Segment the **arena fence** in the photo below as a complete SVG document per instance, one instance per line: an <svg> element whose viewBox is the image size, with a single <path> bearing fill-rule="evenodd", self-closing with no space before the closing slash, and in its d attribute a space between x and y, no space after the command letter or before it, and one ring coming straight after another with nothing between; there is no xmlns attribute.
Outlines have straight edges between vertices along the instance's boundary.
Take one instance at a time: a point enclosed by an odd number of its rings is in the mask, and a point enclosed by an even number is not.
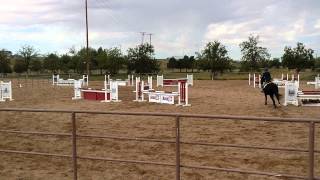
<svg viewBox="0 0 320 180"><path fill-rule="evenodd" d="M167 113L151 113L111 112L67 110L53 110L31 109L2 108L0 112L28 112L51 113L65 113L71 115L72 133L56 133L36 132L16 131L1 129L0 133L26 134L33 135L44 135L55 136L70 137L72 140L72 154L67 155L38 152L32 152L0 149L0 153L24 154L29 155L36 155L53 157L68 158L72 159L73 169L73 179L78 180L78 166L77 159L97 160L126 163L145 164L164 166L172 167L175 168L176 176L176 180L181 180L181 169L186 168L208 170L230 172L266 176L272 176L282 178L304 179L311 180L320 180L320 177L315 177L315 154L320 154L320 150L315 150L315 124L320 123L320 120L308 118L286 118L264 117L227 116L217 115L197 115L189 114ZM205 119L215 120L218 119L228 120L253 121L257 121L303 123L309 125L308 145L308 149L273 147L267 147L243 145L226 144L193 142L181 141L180 136L180 124L183 117L183 120L190 118ZM202 166L195 166L181 163L180 158L181 158L180 149L182 144L208 146L214 146L234 148L254 149L291 152L304 153L308 154L308 174L304 176L285 174L270 172L252 171L237 169ZM121 116L125 115L136 116L150 116L170 117L174 119L175 123L175 140L166 140L142 138L116 137L112 136L98 136L77 134L77 122L76 115L78 114L89 114L112 115L117 115ZM151 142L168 143L175 144L175 163L169 163L121 159L116 159L101 157L81 156L77 155L77 138L100 138L122 140Z"/></svg>

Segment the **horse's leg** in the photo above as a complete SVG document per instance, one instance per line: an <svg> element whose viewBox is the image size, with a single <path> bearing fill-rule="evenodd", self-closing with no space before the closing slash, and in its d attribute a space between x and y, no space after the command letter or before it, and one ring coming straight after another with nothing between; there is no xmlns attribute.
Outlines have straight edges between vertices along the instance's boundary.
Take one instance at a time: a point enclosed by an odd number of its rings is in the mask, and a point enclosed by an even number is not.
<svg viewBox="0 0 320 180"><path fill-rule="evenodd" d="M276 95L277 100L280 106L279 96L279 93L274 94Z"/></svg>
<svg viewBox="0 0 320 180"><path fill-rule="evenodd" d="M274 99L273 94L270 94L270 98L271 98L273 102L274 108L276 108L275 100Z"/></svg>
<svg viewBox="0 0 320 180"><path fill-rule="evenodd" d="M265 105L267 105L267 94L265 92Z"/></svg>

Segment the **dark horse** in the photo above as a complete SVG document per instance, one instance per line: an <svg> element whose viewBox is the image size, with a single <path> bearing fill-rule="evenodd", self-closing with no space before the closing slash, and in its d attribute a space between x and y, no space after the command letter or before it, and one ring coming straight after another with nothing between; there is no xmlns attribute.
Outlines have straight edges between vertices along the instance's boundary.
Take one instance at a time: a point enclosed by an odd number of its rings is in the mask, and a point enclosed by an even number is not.
<svg viewBox="0 0 320 180"><path fill-rule="evenodd" d="M267 95L269 95L273 102L274 108L276 108L277 107L275 103L274 96L277 98L279 104L280 104L279 97L279 93L278 86L275 84L271 82L266 83L263 87L263 91L265 95L265 105L267 105Z"/></svg>

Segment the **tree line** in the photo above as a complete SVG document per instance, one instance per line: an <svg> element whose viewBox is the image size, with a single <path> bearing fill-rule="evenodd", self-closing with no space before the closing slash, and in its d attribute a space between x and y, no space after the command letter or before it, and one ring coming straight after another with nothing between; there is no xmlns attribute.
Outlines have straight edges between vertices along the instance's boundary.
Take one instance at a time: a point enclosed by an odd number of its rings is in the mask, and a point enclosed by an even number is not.
<svg viewBox="0 0 320 180"><path fill-rule="evenodd" d="M80 74L86 73L86 65L87 61L86 48L83 48L77 51L73 48L70 49L68 53L61 55L55 53L51 53L44 55L39 54L34 47L25 44L15 55L10 51L4 49L0 50L0 73L25 73L36 72L40 73L44 72L55 73L68 73L72 72ZM160 65L154 56L154 47L149 44L142 44L128 49L127 54L123 54L119 48L114 48L104 49L100 46L98 49L90 48L88 49L90 62L90 70L98 71L101 74L116 74L125 69L129 73L157 73L160 69Z"/></svg>
<svg viewBox="0 0 320 180"><path fill-rule="evenodd" d="M302 43L298 42L296 47L285 46L282 57L271 59L271 56L267 48L260 46L259 36L250 35L247 40L239 44L242 56L239 62L231 59L228 54L229 53L225 46L219 41L208 42L203 49L192 56L186 55L180 58L172 57L168 59L167 68L172 70L177 69L187 72L202 71L209 71L212 79L221 74L227 71L231 71L235 69L242 71L258 71L263 68L269 67L294 69L298 71L308 68L315 70L319 70L320 66L320 58L314 58L314 50L308 48ZM71 48L68 53L61 55L54 53L43 55L39 54L32 46L25 45L15 54L4 49L0 50L0 73L9 73L14 72L19 73L28 72L47 72L68 73L72 72L81 74L85 72L87 60L85 47L79 50ZM89 48L90 70L94 70L102 74L117 74L122 70L128 73L149 74L158 73L160 70L160 62L155 59L155 48L151 45L147 43L128 49L126 54L123 54L119 48L113 48L105 49L101 47L97 49Z"/></svg>
<svg viewBox="0 0 320 180"><path fill-rule="evenodd" d="M212 79L218 75L226 71L231 71L238 67L239 70L244 72L253 71L259 71L264 68L284 68L293 69L298 72L304 69L309 68L315 70L320 70L320 58L314 58L314 50L308 48L302 43L298 42L296 47L291 47L287 46L284 48L284 52L281 58L273 58L272 60L267 48L260 46L259 36L250 35L247 40L239 44L242 56L240 61L233 60L228 56L228 52L225 46L220 41L208 42L201 52L197 52L195 57L186 55L182 58L176 58L174 57L168 58L167 68L172 69L180 69L180 73L184 68L188 73L188 69L193 71L193 69L207 71L211 72L211 77Z"/></svg>
<svg viewBox="0 0 320 180"><path fill-rule="evenodd" d="M320 68L320 58L314 58L314 50L308 48L302 43L298 42L296 47L285 46L284 52L281 58L276 58L270 59L271 55L266 48L259 46L260 41L259 40L259 36L250 36L248 41L242 42L240 46L242 54L241 69L245 71L255 71L261 68L266 67L274 67L278 68L280 67L284 68L293 69L298 72L302 70L307 68L315 70Z"/></svg>
<svg viewBox="0 0 320 180"><path fill-rule="evenodd" d="M188 69L194 70L195 68L198 71L202 70L211 72L211 79L213 79L219 74L221 74L228 70L231 71L234 67L232 66L233 62L231 58L229 57L228 56L228 52L226 49L226 47L219 42L217 41L213 41L215 42L209 42L201 52L196 52L196 57L192 56L188 57L186 54L182 59L177 59L173 57L169 58L169 61L167 65L167 68L172 69L180 69L180 73L182 69L186 69L186 72L188 72Z"/></svg>

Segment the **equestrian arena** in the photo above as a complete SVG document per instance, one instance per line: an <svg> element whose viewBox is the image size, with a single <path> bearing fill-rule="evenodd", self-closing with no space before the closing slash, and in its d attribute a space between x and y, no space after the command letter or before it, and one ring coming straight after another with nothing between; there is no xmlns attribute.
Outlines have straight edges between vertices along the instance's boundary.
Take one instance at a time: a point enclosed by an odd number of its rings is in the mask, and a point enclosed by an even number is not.
<svg viewBox="0 0 320 180"><path fill-rule="evenodd" d="M308 150L310 146L310 123L266 121L214 118L180 117L180 142L193 142L204 143L196 145L184 143L179 147L180 178L188 180L215 179L253 180L262 179L296 179L277 175L277 173L301 177L310 177L310 154ZM175 143L176 139L176 116L162 116L76 113L76 132L84 137L77 137L77 156L87 157L91 158L77 158L77 179L89 180L138 179L144 180L176 179L177 147ZM82 111L125 112L136 113L140 112L159 113L247 116L266 117L296 118L300 119L309 118L320 119L319 107L278 106L275 110L272 106L272 102L268 96L268 105L264 105L264 94L257 88L249 87L247 80L195 80L194 85L189 87L189 99L190 107L144 102L134 102L135 97L134 86L119 87L119 102L105 102L85 100L72 100L74 93L73 86L69 87L53 86L51 81L45 80L21 80L12 79L13 101L0 103L0 108L53 109ZM52 112L22 112L0 111L0 175L0 179L9 180L19 179L28 180L46 179L55 180L67 180L74 179L73 160L71 156L74 151L72 137L65 134L72 134L72 113ZM320 123L315 123L314 131L315 135L314 156L314 177L320 177ZM262 147L283 148L287 150L279 150L239 147L230 147L234 145ZM103 81L90 81L89 86L95 88L103 88ZM227 172L223 169L232 169L249 171L254 173ZM302 80L299 85L304 89L314 89ZM40 153L69 155L65 157L45 156ZM177 87L163 87L167 91L176 91ZM25 152L40 152L36 155L25 153L14 153L14 151ZM271 172L275 174L261 175L253 172ZM284 96L284 89L280 90L282 104ZM207 167L213 167L217 169L203 168L191 168L196 166ZM291 149L305 150L305 152L297 152ZM59 133L63 136L52 135L48 133ZM40 135L32 132L42 132L47 134ZM15 131L23 131L28 133L15 133ZM100 138L93 138L89 136L100 136ZM9 150L13 152L5 152L1 150ZM139 162L155 162L149 164ZM156 140L151 142L145 139ZM103 160L94 158L106 158ZM125 162L131 160L137 162ZM211 143L216 145L207 145Z"/></svg>

